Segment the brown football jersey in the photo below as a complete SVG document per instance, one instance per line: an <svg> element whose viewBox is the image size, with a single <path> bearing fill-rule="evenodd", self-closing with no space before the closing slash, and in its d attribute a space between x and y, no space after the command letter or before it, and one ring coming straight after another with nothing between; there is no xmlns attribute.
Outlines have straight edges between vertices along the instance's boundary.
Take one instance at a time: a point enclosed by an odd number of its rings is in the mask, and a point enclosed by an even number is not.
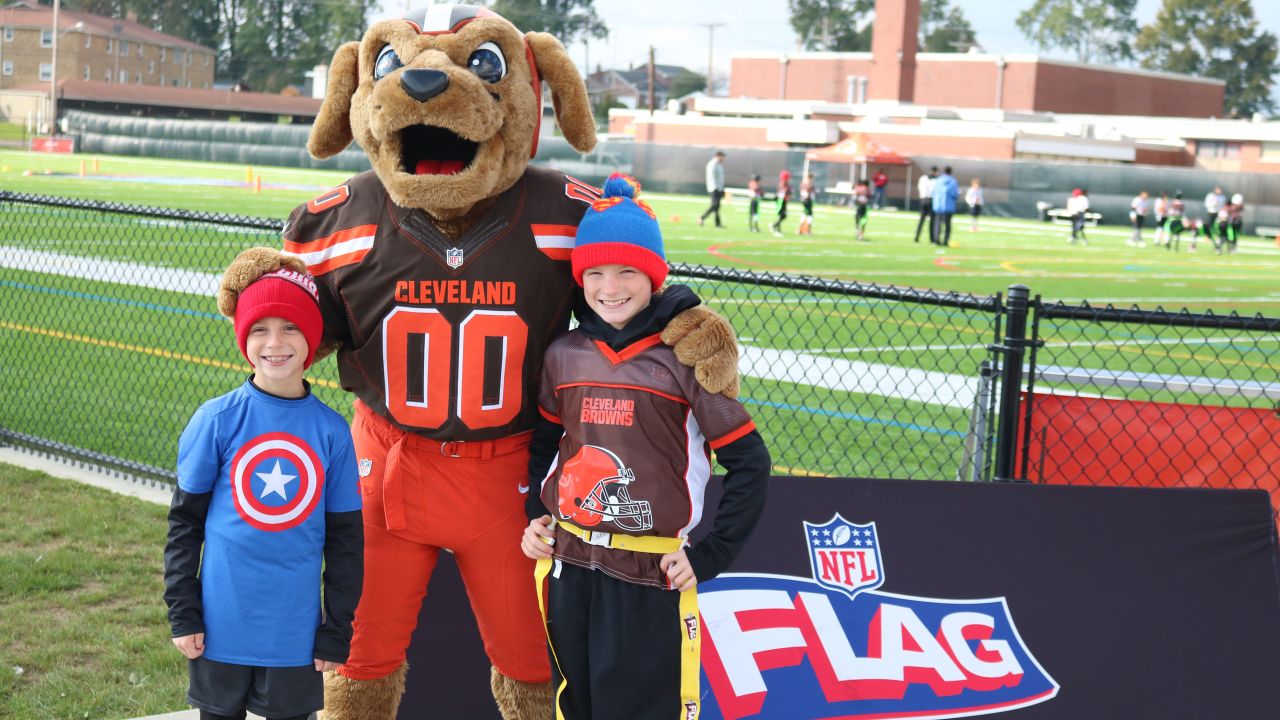
<svg viewBox="0 0 1280 720"><path fill-rule="evenodd" d="M672 350L655 334L618 352L576 330L551 344L538 398L542 413L565 428L558 454L541 488L541 499L553 516L589 531L684 538L702 519L705 488L711 476L710 449L721 448L755 429L746 409L736 400L706 391L696 380L694 369L679 362ZM665 577L658 567L659 556L589 545L561 530L557 533L556 556L574 564L595 568L630 582L666 587Z"/></svg>
<svg viewBox="0 0 1280 720"><path fill-rule="evenodd" d="M375 174L369 171L295 209L284 230L284 250L302 257L317 280L327 339L339 342L338 362L341 384L376 412L406 430L442 441L492 439L531 429L536 416L536 387L547 345L567 329L575 289L569 259L578 222L599 190L554 171L531 166L519 182L496 199L486 216L456 241L441 235L423 211L395 206Z"/></svg>

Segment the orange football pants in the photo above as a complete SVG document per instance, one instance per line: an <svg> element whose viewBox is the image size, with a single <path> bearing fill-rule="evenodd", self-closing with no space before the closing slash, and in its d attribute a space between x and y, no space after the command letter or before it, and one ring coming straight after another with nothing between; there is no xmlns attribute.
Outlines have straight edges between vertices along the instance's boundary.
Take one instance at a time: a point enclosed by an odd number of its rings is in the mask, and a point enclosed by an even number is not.
<svg viewBox="0 0 1280 720"><path fill-rule="evenodd" d="M490 441L443 443L400 430L357 401L352 433L363 476L361 480L365 542L363 591L355 616L351 653L338 673L356 680L380 679L397 669L404 660L440 549L453 551L490 662L504 675L523 682L547 682L552 677L536 595L529 586L535 564L520 551L520 540L527 523L524 504L531 432Z"/></svg>

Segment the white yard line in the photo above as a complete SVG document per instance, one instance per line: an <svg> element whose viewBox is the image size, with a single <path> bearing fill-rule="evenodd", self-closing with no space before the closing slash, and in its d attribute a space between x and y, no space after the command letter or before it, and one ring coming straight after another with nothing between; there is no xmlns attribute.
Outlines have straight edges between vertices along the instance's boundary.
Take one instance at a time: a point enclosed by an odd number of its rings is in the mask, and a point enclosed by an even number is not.
<svg viewBox="0 0 1280 720"><path fill-rule="evenodd" d="M29 271L87 280L123 284L207 297L216 296L221 274L166 268L157 266L48 252L8 246L0 246L0 267Z"/></svg>

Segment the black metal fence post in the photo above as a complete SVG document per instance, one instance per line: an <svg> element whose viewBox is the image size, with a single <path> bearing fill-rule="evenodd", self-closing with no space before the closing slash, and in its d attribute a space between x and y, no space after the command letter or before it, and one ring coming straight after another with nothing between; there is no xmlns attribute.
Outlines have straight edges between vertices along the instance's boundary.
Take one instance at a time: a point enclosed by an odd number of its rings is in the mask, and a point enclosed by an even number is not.
<svg viewBox="0 0 1280 720"><path fill-rule="evenodd" d="M1004 354L1001 384L1001 397L995 455L995 482L1016 482L1015 466L1017 450L1018 414L1021 396L1023 358L1026 345L1026 333L1029 304L1029 287L1017 284L1009 287L1006 305L1007 317L1005 336L1000 348Z"/></svg>

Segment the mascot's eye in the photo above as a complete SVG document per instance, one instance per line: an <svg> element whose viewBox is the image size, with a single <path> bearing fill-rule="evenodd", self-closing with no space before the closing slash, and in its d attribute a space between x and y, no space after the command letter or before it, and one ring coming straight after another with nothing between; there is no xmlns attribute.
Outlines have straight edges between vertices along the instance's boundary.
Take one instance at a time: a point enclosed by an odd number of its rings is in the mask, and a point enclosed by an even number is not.
<svg viewBox="0 0 1280 720"><path fill-rule="evenodd" d="M507 73L507 69L504 56L500 48L494 42L484 42L469 57L467 65L469 70L486 82L495 83L501 80Z"/></svg>
<svg viewBox="0 0 1280 720"><path fill-rule="evenodd" d="M378 80L399 68L402 67L402 63L395 51L390 45L386 45L380 52L376 60L374 70L374 79Z"/></svg>

